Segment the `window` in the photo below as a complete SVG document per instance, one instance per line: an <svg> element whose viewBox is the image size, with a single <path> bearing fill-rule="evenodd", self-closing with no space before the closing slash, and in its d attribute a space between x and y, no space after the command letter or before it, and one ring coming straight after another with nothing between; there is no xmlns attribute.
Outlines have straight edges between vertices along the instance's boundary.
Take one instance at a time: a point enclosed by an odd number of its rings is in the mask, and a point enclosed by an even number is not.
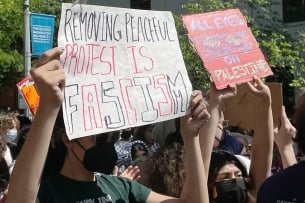
<svg viewBox="0 0 305 203"><path fill-rule="evenodd" d="M296 22L301 21L305 21L305 0L283 0L283 17L284 23Z"/></svg>
<svg viewBox="0 0 305 203"><path fill-rule="evenodd" d="M149 0L131 0L131 8L140 9L150 10L151 8L151 1Z"/></svg>

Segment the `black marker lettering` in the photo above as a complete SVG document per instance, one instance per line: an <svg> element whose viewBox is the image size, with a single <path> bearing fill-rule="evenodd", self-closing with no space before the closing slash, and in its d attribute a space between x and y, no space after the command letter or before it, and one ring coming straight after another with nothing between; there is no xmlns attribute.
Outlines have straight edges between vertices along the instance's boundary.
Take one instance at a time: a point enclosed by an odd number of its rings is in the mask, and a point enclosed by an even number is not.
<svg viewBox="0 0 305 203"><path fill-rule="evenodd" d="M65 34L66 42L69 42L69 38L72 37L72 42L74 42L72 29L71 22L70 22L72 17L72 13L71 9L67 9L66 11L65 18L64 30ZM70 32L68 37L68 34L68 28Z"/></svg>

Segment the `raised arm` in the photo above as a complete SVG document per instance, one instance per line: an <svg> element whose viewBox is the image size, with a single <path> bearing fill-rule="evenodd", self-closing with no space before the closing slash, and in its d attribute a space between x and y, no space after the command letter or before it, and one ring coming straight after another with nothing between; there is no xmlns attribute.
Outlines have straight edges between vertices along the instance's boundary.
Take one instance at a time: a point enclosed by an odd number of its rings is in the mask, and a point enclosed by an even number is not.
<svg viewBox="0 0 305 203"><path fill-rule="evenodd" d="M206 108L202 95L200 91L194 91L192 96L193 96L191 103L191 114L182 118L181 121L181 133L184 141L185 151L186 176L186 180L184 184L181 196L182 199L187 199L187 202L208 202L207 180L207 176L205 174L205 170L201 154L199 139L199 131L202 126L208 121L210 117Z"/></svg>
<svg viewBox="0 0 305 203"><path fill-rule="evenodd" d="M65 78L64 71L58 60L57 60L62 52L63 51L57 47L46 52L31 69L31 74L39 93L40 97L40 101L38 109L25 142L17 160L11 176L8 194L6 201L6 203L17 203L15 202L31 203L35 202L40 184L40 180L49 145L54 124L61 104L63 100L62 89L65 85Z"/></svg>
<svg viewBox="0 0 305 203"><path fill-rule="evenodd" d="M249 82L247 83L251 91L255 97L256 105L255 117L254 130L254 134L252 142L251 161L250 172L250 176L252 183L251 194L255 199L259 188L264 180L271 174L271 168L273 152L273 119L271 105L271 94L269 89L267 85L266 86L260 78L254 77L253 82Z"/></svg>
<svg viewBox="0 0 305 203"><path fill-rule="evenodd" d="M296 134L296 130L287 117L286 113L285 108L286 107L282 106L282 110L280 122L280 126L275 128L274 133L274 140L276 144L281 157L283 168L287 168L287 167L297 163L296 157L293 148L293 138L294 138Z"/></svg>
<svg viewBox="0 0 305 203"><path fill-rule="evenodd" d="M193 91L191 103L191 113L185 117L181 118L181 126L180 130L184 141L185 151L185 156L184 158L186 166L186 179L184 183L180 198L178 199L173 198L162 195L152 192L149 196L147 203L155 203L159 202L174 203L208 203L209 201L207 185L207 178L204 172L205 171L201 155L198 132L200 128L206 123L209 117L202 95L200 91Z"/></svg>
<svg viewBox="0 0 305 203"><path fill-rule="evenodd" d="M200 144L205 170L206 176L208 177L210 163L212 150L213 150L213 146L218 122L220 121L221 115L223 112L224 105L227 100L237 94L237 89L235 85L230 85L226 88L222 90L217 90L215 86L215 84L211 83L210 86L210 95L208 109L210 114L210 118L207 123L207 124L203 126L200 130Z"/></svg>

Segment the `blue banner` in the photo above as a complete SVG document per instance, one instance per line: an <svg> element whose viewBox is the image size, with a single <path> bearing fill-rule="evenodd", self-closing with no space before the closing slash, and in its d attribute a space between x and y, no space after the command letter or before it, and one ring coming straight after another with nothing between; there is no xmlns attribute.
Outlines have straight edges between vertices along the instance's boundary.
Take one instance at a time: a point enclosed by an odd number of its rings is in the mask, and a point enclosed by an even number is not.
<svg viewBox="0 0 305 203"><path fill-rule="evenodd" d="M38 57L43 54L46 50L50 49L53 47L54 25L55 27L55 17L54 15L50 15L35 13L31 13L31 35L32 55L34 57Z"/></svg>

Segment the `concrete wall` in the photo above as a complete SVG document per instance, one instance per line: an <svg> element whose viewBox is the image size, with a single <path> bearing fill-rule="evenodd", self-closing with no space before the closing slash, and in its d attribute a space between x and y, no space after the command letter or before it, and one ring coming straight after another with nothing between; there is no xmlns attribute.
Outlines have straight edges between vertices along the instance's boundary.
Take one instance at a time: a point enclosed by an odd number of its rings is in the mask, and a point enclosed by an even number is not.
<svg viewBox="0 0 305 203"><path fill-rule="evenodd" d="M117 7L130 8L130 0L87 0L87 4L97 5L106 6Z"/></svg>
<svg viewBox="0 0 305 203"><path fill-rule="evenodd" d="M297 32L300 31L305 31L305 21L301 21L299 22L289 23L285 23L284 25L289 32L290 33L293 35ZM276 9L279 14L281 19L283 19L283 1L281 0L279 0L279 3L275 9Z"/></svg>
<svg viewBox="0 0 305 203"><path fill-rule="evenodd" d="M186 0L151 0L151 8L152 10L171 11L177 13L183 13L182 5L184 4ZM106 6L119 7L129 8L131 4L130 1L131 0L87 0L87 4L98 5Z"/></svg>
<svg viewBox="0 0 305 203"><path fill-rule="evenodd" d="M151 0L151 6L152 10L169 11L171 11L175 13L180 14L185 13L185 10L182 9L182 5L187 1L185 0Z"/></svg>
<svg viewBox="0 0 305 203"><path fill-rule="evenodd" d="M185 0L151 0L151 9L154 10L158 10L173 11L171 12L178 14L182 14L186 12L182 9L182 5L187 1ZM88 0L88 4L101 5L105 6L122 7L129 8L130 6L130 0ZM305 31L305 21L301 22L293 23L289 23L285 24L285 26L291 34L293 34L298 31ZM282 0L279 0L279 3L276 8L281 18L283 17Z"/></svg>

